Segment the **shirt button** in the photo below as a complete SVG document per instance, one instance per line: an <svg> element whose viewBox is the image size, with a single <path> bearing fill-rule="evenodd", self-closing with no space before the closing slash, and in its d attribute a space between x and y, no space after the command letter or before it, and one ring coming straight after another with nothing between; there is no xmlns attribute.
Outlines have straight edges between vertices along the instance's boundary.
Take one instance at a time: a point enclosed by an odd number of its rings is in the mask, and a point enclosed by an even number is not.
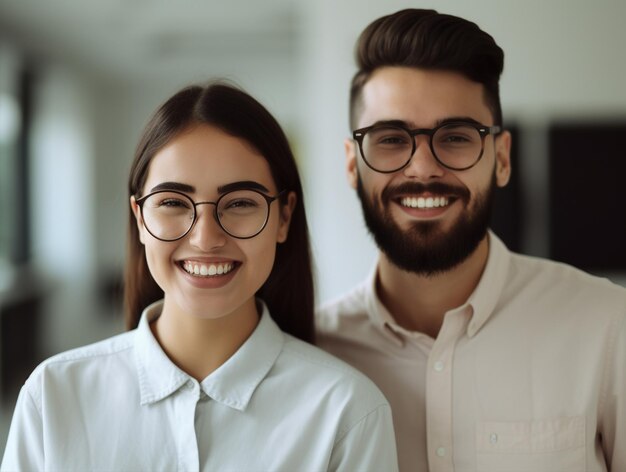
<svg viewBox="0 0 626 472"><path fill-rule="evenodd" d="M434 365L434 370L437 372L442 372L444 369L444 363L441 361L436 361Z"/></svg>
<svg viewBox="0 0 626 472"><path fill-rule="evenodd" d="M445 447L439 447L436 451L437 456L440 457L444 457L446 453L446 451Z"/></svg>
<svg viewBox="0 0 626 472"><path fill-rule="evenodd" d="M185 387L188 390L192 390L194 387L194 385L192 381L190 380L186 382Z"/></svg>
<svg viewBox="0 0 626 472"><path fill-rule="evenodd" d="M498 441L498 435L496 433L492 433L489 439L491 444L496 444Z"/></svg>

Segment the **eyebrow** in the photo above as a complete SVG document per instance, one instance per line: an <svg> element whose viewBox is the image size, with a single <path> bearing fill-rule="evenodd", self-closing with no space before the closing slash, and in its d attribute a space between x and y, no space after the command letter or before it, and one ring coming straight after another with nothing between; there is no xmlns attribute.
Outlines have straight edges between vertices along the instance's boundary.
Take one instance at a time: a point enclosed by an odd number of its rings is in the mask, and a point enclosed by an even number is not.
<svg viewBox="0 0 626 472"><path fill-rule="evenodd" d="M468 116L459 116L457 117L451 117L445 118L436 122L436 126L439 126L447 123L456 122L470 123L478 125L482 125L482 123L481 123L475 119Z"/></svg>
<svg viewBox="0 0 626 472"><path fill-rule="evenodd" d="M169 182L164 182L157 185L150 190L150 192L153 192L161 190L171 190L189 193L195 192L195 187L187 184L175 182L171 182L167 181Z"/></svg>
<svg viewBox="0 0 626 472"><path fill-rule="evenodd" d="M239 181L231 183L218 187L218 193L222 194L233 190L250 189L258 190L269 194L269 189L263 185L257 182L253 181Z"/></svg>
<svg viewBox="0 0 626 472"><path fill-rule="evenodd" d="M456 122L469 123L480 125L483 124L473 118L466 116L454 116L452 117L447 117L436 121L434 127L440 126L444 124ZM401 120L380 120L375 122L372 126L390 126L403 127L409 129L422 129L420 128L415 128L414 123Z"/></svg>
<svg viewBox="0 0 626 472"><path fill-rule="evenodd" d="M218 193L223 194L231 191L245 189L253 189L268 193L270 191L263 185L254 181L239 181L227 184L218 187ZM159 184L153 187L149 192L154 192L162 190L170 190L188 193L193 193L197 190L195 187L188 184L167 181Z"/></svg>

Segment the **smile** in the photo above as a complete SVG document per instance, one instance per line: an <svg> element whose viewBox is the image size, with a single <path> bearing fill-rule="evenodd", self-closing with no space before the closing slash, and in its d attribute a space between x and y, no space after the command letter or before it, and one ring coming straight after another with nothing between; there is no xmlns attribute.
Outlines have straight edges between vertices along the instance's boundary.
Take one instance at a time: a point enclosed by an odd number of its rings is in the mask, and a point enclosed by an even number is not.
<svg viewBox="0 0 626 472"><path fill-rule="evenodd" d="M400 200L400 204L405 207L422 209L439 208L448 206L450 204L450 200L446 197L404 197Z"/></svg>
<svg viewBox="0 0 626 472"><path fill-rule="evenodd" d="M195 261L184 261L180 264L184 270L191 275L199 277L215 277L227 274L235 268L235 263L228 262L220 263L203 263Z"/></svg>

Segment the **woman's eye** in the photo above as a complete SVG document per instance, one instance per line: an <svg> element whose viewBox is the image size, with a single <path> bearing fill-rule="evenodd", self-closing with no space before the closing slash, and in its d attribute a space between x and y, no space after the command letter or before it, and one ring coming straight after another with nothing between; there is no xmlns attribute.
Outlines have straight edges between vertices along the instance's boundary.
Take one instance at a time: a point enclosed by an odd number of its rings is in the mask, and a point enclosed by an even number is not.
<svg viewBox="0 0 626 472"><path fill-rule="evenodd" d="M237 199L239 200L234 200L227 203L225 206L226 209L241 209L252 208L258 206L258 205L255 201L242 199Z"/></svg>
<svg viewBox="0 0 626 472"><path fill-rule="evenodd" d="M185 202L185 201L177 199L169 198L161 201L159 204L160 207L179 208L188 208L189 205Z"/></svg>

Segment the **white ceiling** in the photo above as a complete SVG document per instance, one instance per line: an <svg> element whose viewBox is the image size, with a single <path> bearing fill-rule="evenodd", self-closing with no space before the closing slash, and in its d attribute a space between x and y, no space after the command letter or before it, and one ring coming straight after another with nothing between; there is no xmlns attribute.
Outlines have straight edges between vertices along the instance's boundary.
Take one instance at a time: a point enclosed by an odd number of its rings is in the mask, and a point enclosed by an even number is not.
<svg viewBox="0 0 626 472"><path fill-rule="evenodd" d="M141 79L174 76L180 70L190 71L213 64L218 68L226 64L264 59L292 57L297 38L298 3L290 0L223 0L219 1L179 0L0 0L0 38L15 43L35 59L51 57L81 65L101 76L123 79Z"/></svg>

